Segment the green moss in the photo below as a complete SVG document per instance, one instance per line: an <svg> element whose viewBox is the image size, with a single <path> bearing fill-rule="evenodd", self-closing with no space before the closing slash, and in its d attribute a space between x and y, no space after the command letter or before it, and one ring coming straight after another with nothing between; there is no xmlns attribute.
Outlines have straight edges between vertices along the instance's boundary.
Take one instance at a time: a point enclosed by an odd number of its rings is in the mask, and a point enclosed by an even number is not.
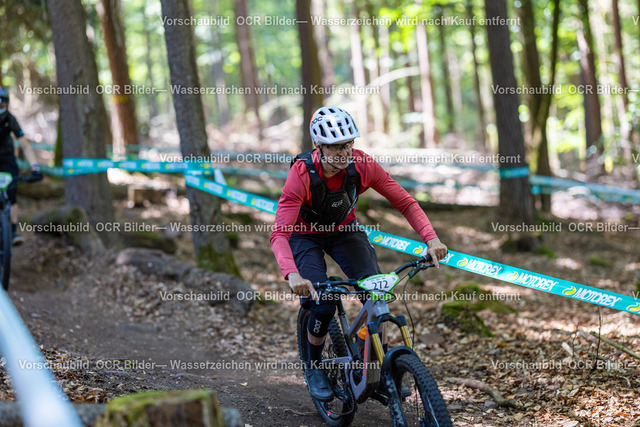
<svg viewBox="0 0 640 427"><path fill-rule="evenodd" d="M210 246L204 246L199 248L196 258L196 265L201 268L216 272L231 274L242 278L240 271L236 264L232 254L230 251L223 253L218 253Z"/></svg>
<svg viewBox="0 0 640 427"><path fill-rule="evenodd" d="M496 313L505 314L518 313L514 308L494 298L492 292L480 288L478 284L474 282L470 282L459 286L445 295L453 300L442 304L442 315L446 324L470 333L477 333L484 336L492 336L491 332L478 313L484 310L489 310Z"/></svg>
<svg viewBox="0 0 640 427"><path fill-rule="evenodd" d="M612 264L601 257L596 255L592 255L589 259L590 264L596 266L606 267L610 267L613 265Z"/></svg>
<svg viewBox="0 0 640 427"><path fill-rule="evenodd" d="M550 247L546 246L541 246L537 248L536 248L534 252L535 253L541 255L545 255L552 259L556 259L558 257L555 253Z"/></svg>
<svg viewBox="0 0 640 427"><path fill-rule="evenodd" d="M472 333L476 333L483 336L491 337L493 335L482 319L471 309L469 301L451 301L442 304L442 314L446 324L452 327L456 327L466 332Z"/></svg>
<svg viewBox="0 0 640 427"><path fill-rule="evenodd" d="M239 236L237 232L231 231L227 233L228 240L229 238L229 243L232 249L237 249L239 246Z"/></svg>
<svg viewBox="0 0 640 427"><path fill-rule="evenodd" d="M254 223L254 216L248 213L226 213L225 212L224 217L229 220L229 222L239 223L244 225L248 225Z"/></svg>
<svg viewBox="0 0 640 427"><path fill-rule="evenodd" d="M221 421L221 410L215 393L211 390L205 389L201 390L152 391L132 394L115 398L108 403L105 412L98 421L97 426L103 427L110 426L121 426L126 419L126 425L140 427L146 427L150 425L147 415L147 407L151 406L167 404L176 404L181 402L198 401L203 401L203 406L213 406L213 418Z"/></svg>

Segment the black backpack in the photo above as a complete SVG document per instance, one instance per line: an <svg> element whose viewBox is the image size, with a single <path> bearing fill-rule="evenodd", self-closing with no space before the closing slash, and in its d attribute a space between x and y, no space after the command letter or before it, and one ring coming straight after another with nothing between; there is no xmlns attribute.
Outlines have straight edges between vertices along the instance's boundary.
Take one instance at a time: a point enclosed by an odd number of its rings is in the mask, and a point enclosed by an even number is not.
<svg viewBox="0 0 640 427"><path fill-rule="evenodd" d="M325 230L331 230L340 225L356 205L361 184L361 177L353 162L348 165L344 179L342 188L338 191L330 192L325 181L319 175L312 157L313 150L298 155L291 161L291 167L298 160L303 161L307 169L310 180L310 187L312 202L312 206L302 206L300 210L300 215L304 221L313 227L321 226Z"/></svg>

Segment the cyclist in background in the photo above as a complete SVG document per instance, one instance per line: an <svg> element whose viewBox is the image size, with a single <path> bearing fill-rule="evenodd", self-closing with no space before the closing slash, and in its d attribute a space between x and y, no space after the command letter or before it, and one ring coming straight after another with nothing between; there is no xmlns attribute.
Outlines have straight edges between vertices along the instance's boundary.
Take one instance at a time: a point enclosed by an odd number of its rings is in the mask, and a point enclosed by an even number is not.
<svg viewBox="0 0 640 427"><path fill-rule="evenodd" d="M19 170L16 159L19 153L19 147L14 147L14 140L11 133L18 139L21 148L23 148L26 159L32 167L32 171L34 175L40 174L35 155L16 119L9 111L9 93L4 87L0 87L0 172L6 172L11 174L16 179L19 174ZM17 189L17 182L14 180L7 189L7 193L11 204L11 217L13 241L14 246L24 243L22 237L17 233L18 213L18 206L16 197Z"/></svg>
<svg viewBox="0 0 640 427"><path fill-rule="evenodd" d="M310 394L318 400L327 401L334 396L323 369L319 366L329 324L335 313L336 299L321 300L311 283L327 281L327 268L324 258L325 253L332 257L350 279L359 279L369 275L381 273L375 251L365 232L359 229L355 213L355 206L359 195L371 187L389 200L394 208L401 212L427 245L427 251L432 257L435 265L447 255L447 248L438 238L429 220L418 204L372 157L353 147L355 138L361 136L353 119L346 111L338 107L328 106L317 110L311 119L310 130L315 149L297 156L288 174L277 209L275 224L270 240L274 253L285 279L294 293L301 296L301 304L310 311L308 335L308 359L305 375Z"/></svg>

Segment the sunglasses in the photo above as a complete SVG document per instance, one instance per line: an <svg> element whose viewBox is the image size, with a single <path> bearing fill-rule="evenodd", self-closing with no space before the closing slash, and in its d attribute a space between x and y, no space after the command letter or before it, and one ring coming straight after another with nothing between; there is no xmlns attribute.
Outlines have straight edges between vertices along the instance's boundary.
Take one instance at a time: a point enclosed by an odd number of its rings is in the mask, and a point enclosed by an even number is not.
<svg viewBox="0 0 640 427"><path fill-rule="evenodd" d="M353 139L352 141L349 141L342 144L324 144L324 147L329 151L336 153L340 152L343 149L348 150L353 148L354 143Z"/></svg>

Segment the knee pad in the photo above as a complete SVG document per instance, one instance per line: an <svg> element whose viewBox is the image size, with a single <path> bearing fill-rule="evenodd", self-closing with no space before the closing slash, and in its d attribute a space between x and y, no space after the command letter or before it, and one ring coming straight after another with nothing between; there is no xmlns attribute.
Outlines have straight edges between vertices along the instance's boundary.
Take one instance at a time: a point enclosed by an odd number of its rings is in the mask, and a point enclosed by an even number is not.
<svg viewBox="0 0 640 427"><path fill-rule="evenodd" d="M310 309L310 314L308 322L308 330L311 335L320 338L326 335L331 321L336 311L336 303L313 304L312 302Z"/></svg>

